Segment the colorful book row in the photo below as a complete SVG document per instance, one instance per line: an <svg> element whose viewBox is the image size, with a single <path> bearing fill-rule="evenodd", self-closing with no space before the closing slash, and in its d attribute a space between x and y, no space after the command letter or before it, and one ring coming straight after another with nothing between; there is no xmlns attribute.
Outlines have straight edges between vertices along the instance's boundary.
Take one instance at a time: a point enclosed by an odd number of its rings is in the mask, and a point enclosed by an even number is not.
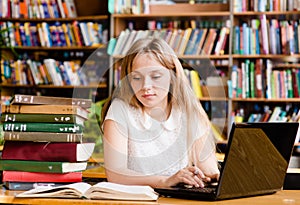
<svg viewBox="0 0 300 205"><path fill-rule="evenodd" d="M245 22L240 25L234 26L233 37L233 53L236 54L246 55L257 54L284 54L288 55L295 54L299 54L300 50L300 32L299 34L300 29L299 20L286 20L270 19L266 19L266 15L261 15L259 19L252 19L250 24Z"/></svg>
<svg viewBox="0 0 300 205"><path fill-rule="evenodd" d="M236 12L241 12L252 11L259 12L278 11L282 12L287 11L299 11L300 9L300 2L297 0L241 0L233 0L233 11Z"/></svg>
<svg viewBox="0 0 300 205"><path fill-rule="evenodd" d="M108 54L113 55L125 55L128 50L133 43L137 40L144 37L150 36L154 36L162 38L169 44L178 55L222 55L228 53L229 31L230 31L229 27L225 26L220 29L214 28L198 28L176 29L170 30L166 29L156 30L131 30L127 29L122 31L121 32L118 38L112 38L109 43L108 48Z"/></svg>
<svg viewBox="0 0 300 205"><path fill-rule="evenodd" d="M109 0L108 3L108 9L111 14L149 14L150 12L150 0L138 0L132 1L114 0Z"/></svg>
<svg viewBox="0 0 300 205"><path fill-rule="evenodd" d="M72 18L77 17L77 13L76 6L74 0L0 0L0 3L2 6L0 10L0 17L5 18Z"/></svg>
<svg viewBox="0 0 300 205"><path fill-rule="evenodd" d="M259 110L253 111L247 114L247 115L243 113L245 109L241 108L233 112L231 116L233 121L240 122L245 122L243 121L252 122L300 122L300 111L299 106L292 106L288 105L286 106L276 106L272 108L268 107L270 106L265 106ZM296 138L296 142L299 142L299 138ZM300 134L297 135L300 137Z"/></svg>
<svg viewBox="0 0 300 205"><path fill-rule="evenodd" d="M232 98L264 98L269 99L292 98L298 98L300 95L300 68L295 67L291 65L291 67L280 68L273 64L271 60L267 59L265 64L262 59L257 59L253 61L248 59L247 59L239 65L233 65L231 75L231 79L229 89L230 89L229 93Z"/></svg>
<svg viewBox="0 0 300 205"><path fill-rule="evenodd" d="M6 46L31 46L54 47L60 47L65 46L69 47L74 46L98 46L107 42L108 34L107 35L108 30L103 27L103 24L95 22L84 22L74 21L71 23L63 23L57 22L51 23L43 22L39 23L29 22L14 22L9 21L5 22L0 22L0 30L4 30L8 31L2 34L5 38Z"/></svg>
<svg viewBox="0 0 300 205"><path fill-rule="evenodd" d="M88 85L88 80L84 74L80 72L80 65L75 61L68 61L60 62L53 59L46 59L42 62L34 61L30 59L25 60L19 60L15 61L1 60L2 83L8 84L29 85L54 85L58 86L67 85L74 85L72 86L81 85Z"/></svg>

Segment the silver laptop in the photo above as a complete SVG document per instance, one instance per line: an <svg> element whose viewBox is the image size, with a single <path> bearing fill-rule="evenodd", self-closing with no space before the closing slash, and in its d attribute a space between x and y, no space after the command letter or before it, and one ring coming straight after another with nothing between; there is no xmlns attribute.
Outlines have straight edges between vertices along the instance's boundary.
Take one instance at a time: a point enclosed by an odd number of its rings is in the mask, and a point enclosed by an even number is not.
<svg viewBox="0 0 300 205"><path fill-rule="evenodd" d="M230 134L224 160L220 172L220 178L218 183L215 187L197 188L187 188L184 186L179 186L168 188L156 188L155 191L162 195L171 197L201 200L219 200L252 196L270 194L282 189L285 177L298 129L299 123L293 122L289 123L281 122L276 123L233 123Z"/></svg>

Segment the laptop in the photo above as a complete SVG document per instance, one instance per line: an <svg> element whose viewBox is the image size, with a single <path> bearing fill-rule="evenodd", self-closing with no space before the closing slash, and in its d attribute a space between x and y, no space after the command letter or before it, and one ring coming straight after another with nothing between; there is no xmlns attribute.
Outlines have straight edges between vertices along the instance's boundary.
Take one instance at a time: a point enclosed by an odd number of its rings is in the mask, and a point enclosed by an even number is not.
<svg viewBox="0 0 300 205"><path fill-rule="evenodd" d="M295 122L277 122L271 123L233 123L230 133L227 147L225 153L225 157L221 167L219 181L215 187L201 188L187 188L180 186L165 188L155 188L155 191L164 196L198 200L220 200L261 195L274 193L282 189L285 177L298 129L299 123Z"/></svg>

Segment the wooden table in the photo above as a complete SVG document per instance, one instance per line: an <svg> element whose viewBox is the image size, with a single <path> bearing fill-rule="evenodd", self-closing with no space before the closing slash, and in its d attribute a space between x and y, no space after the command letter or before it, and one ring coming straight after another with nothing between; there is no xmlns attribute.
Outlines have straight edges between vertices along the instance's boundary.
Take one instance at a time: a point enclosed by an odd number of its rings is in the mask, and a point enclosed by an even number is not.
<svg viewBox="0 0 300 205"><path fill-rule="evenodd" d="M98 178L102 179L106 179L106 176L104 167L101 165L84 171L83 170L82 177L85 178L89 178L100 179Z"/></svg>
<svg viewBox="0 0 300 205"><path fill-rule="evenodd" d="M70 205L93 204L101 204L105 205L108 204L117 205L150 204L148 205L155 204L170 205L175 204L188 205L197 204L202 205L206 204L217 205L264 205L262 204L271 205L293 205L300 204L300 190L286 190L280 191L275 194L260 196L243 198L209 202L205 201L199 201L189 200L170 198L166 198L162 197L157 200L152 202L138 201L128 201L106 200L96 200L74 199L67 199L31 198L24 199L20 198L15 198L14 195L20 192L12 191L2 190L0 194L0 204L43 204L56 205Z"/></svg>

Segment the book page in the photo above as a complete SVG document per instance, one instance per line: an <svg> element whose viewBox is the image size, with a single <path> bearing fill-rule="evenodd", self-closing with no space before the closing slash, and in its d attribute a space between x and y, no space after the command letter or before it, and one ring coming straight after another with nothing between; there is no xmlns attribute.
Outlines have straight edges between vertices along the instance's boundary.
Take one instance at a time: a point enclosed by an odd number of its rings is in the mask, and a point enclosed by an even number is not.
<svg viewBox="0 0 300 205"><path fill-rule="evenodd" d="M99 182L93 186L87 191L85 195L89 198L92 199L99 199L103 198L110 199L131 200L155 200L158 198L158 194L149 186L135 185L125 185L108 182Z"/></svg>
<svg viewBox="0 0 300 205"><path fill-rule="evenodd" d="M21 193L15 196L18 197L48 197L67 198L82 198L84 193L92 186L87 183L81 182L77 182L79 183L74 183L66 185L55 187L51 187L39 186L35 188Z"/></svg>

